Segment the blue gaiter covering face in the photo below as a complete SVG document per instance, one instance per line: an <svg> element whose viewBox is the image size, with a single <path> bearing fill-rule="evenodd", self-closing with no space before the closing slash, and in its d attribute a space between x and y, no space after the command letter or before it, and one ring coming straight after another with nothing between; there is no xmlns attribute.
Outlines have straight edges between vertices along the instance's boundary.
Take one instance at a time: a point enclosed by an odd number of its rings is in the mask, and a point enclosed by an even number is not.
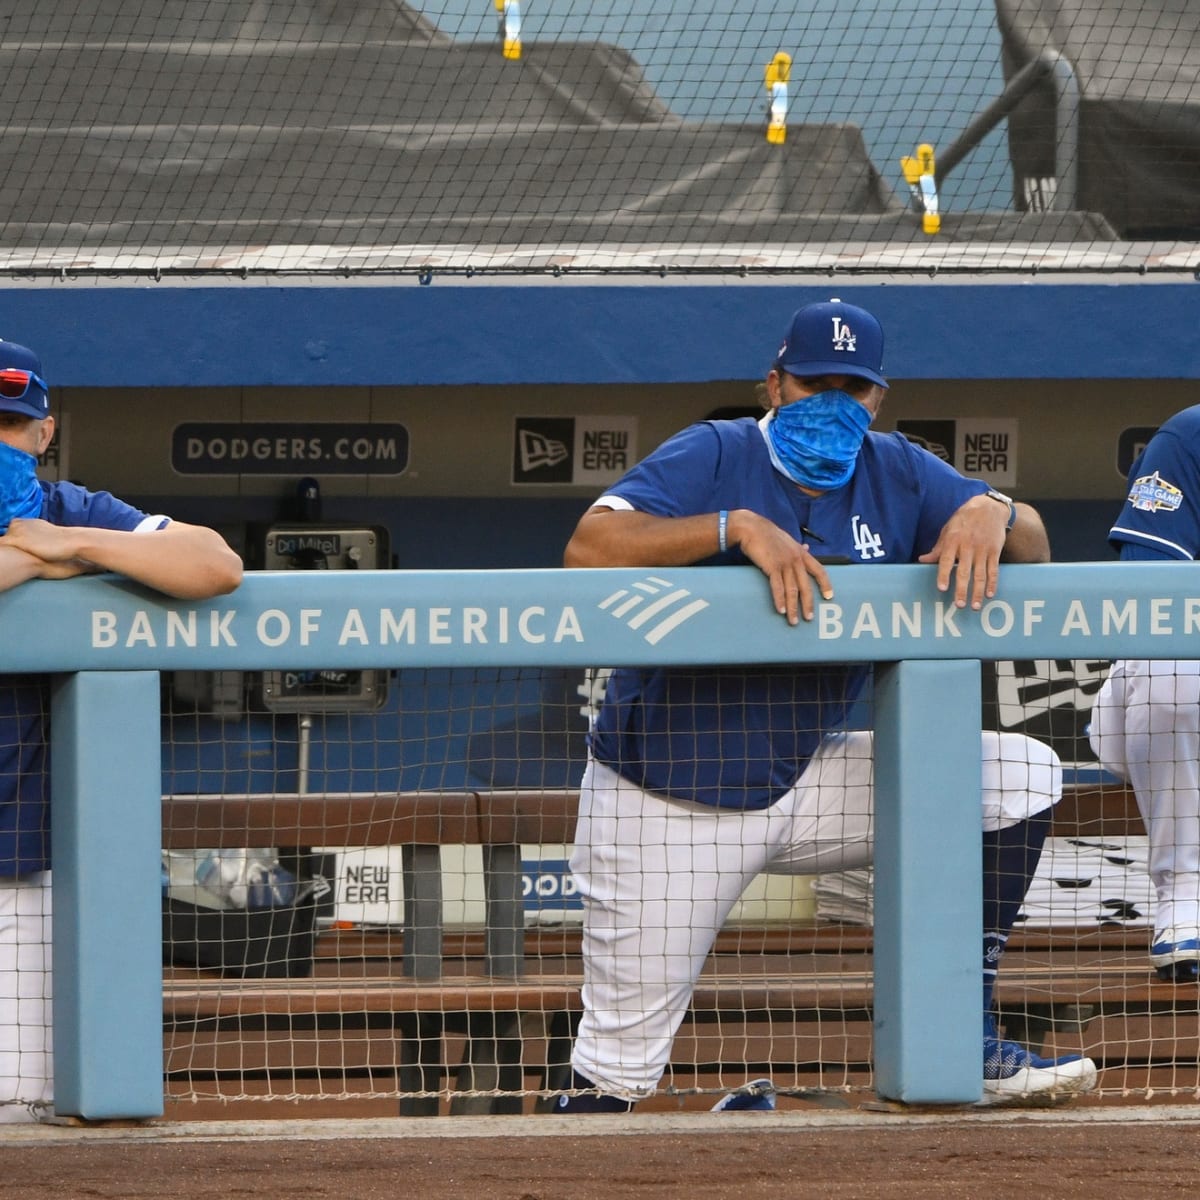
<svg viewBox="0 0 1200 1200"><path fill-rule="evenodd" d="M16 518L35 518L39 516L42 508L42 489L36 476L37 458L0 440L0 535L6 532L11 521Z"/></svg>
<svg viewBox="0 0 1200 1200"><path fill-rule="evenodd" d="M824 492L840 487L851 478L860 448L872 418L870 411L846 392L831 390L776 408L768 425L768 446L773 464L795 483Z"/></svg>

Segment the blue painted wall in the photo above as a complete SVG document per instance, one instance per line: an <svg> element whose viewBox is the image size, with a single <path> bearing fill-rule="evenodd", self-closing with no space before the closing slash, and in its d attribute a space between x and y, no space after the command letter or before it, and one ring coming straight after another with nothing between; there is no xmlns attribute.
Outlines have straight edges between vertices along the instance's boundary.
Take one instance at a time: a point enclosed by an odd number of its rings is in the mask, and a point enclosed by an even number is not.
<svg viewBox="0 0 1200 1200"><path fill-rule="evenodd" d="M834 296L872 308L888 333L884 369L894 379L1120 379L1200 377L1200 284L1141 280L1136 276L1092 283L996 282L859 283L853 279L766 283L753 280L633 282L625 286L565 280L514 285L436 277L426 286L410 276L377 286L103 286L0 289L0 327L7 339L35 345L54 368L52 385L98 387L441 384L597 384L759 379L769 365L763 358L764 336L775 337L797 305Z"/></svg>

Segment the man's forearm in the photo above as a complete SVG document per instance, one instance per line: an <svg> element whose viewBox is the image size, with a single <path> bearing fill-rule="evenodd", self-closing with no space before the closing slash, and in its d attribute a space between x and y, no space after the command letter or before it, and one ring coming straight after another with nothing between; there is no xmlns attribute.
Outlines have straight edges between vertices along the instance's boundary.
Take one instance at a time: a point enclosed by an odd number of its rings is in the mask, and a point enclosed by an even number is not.
<svg viewBox="0 0 1200 1200"><path fill-rule="evenodd" d="M115 572L171 596L184 599L200 599L231 592L242 579L242 561L217 532L207 527L174 522L157 531L127 531L81 526L57 526L42 520L13 521L2 543L31 556L42 565L39 574L57 579L86 570Z"/></svg>
<svg viewBox="0 0 1200 1200"><path fill-rule="evenodd" d="M1051 561L1051 553L1048 536L1040 516L1035 509L1025 503L1016 503L1017 518L1012 530L1008 533L1001 557L1002 561L1012 563L1041 563Z"/></svg>
<svg viewBox="0 0 1200 1200"><path fill-rule="evenodd" d="M717 513L684 517L661 517L641 512L596 508L585 514L568 545L564 557L566 567L599 567L682 566L698 562L717 553L719 546L719 526Z"/></svg>
<svg viewBox="0 0 1200 1200"><path fill-rule="evenodd" d="M13 547L0 546L0 592L8 590L40 575L42 565L40 561L31 555Z"/></svg>
<svg viewBox="0 0 1200 1200"><path fill-rule="evenodd" d="M230 592L241 582L242 561L215 531L206 527L173 522L162 530L134 533L97 529L76 529L75 556L101 570L115 572L174 597L188 599L200 599Z"/></svg>

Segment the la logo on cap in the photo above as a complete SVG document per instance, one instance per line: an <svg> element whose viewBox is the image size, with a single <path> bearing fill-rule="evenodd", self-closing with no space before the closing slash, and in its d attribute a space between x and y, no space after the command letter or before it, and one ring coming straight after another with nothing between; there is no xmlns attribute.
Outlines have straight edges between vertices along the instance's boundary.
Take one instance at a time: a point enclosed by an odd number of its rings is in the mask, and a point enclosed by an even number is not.
<svg viewBox="0 0 1200 1200"><path fill-rule="evenodd" d="M833 347L834 351L854 353L856 349L857 340L852 330L839 316L832 316L833 328Z"/></svg>

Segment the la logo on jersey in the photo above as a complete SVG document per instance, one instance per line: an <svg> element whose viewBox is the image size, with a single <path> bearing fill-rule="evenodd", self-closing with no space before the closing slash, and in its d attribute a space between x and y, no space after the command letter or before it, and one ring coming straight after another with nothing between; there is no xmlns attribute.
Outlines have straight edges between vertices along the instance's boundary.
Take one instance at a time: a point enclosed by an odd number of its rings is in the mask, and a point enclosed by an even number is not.
<svg viewBox="0 0 1200 1200"><path fill-rule="evenodd" d="M874 559L884 557L885 553L883 548L881 535L874 534L867 523L856 514L852 518L853 542L854 547L859 553L862 560Z"/></svg>
<svg viewBox="0 0 1200 1200"><path fill-rule="evenodd" d="M849 326L845 324L841 317L836 316L832 317L833 328L833 349L837 351L854 353L856 349L856 338Z"/></svg>

